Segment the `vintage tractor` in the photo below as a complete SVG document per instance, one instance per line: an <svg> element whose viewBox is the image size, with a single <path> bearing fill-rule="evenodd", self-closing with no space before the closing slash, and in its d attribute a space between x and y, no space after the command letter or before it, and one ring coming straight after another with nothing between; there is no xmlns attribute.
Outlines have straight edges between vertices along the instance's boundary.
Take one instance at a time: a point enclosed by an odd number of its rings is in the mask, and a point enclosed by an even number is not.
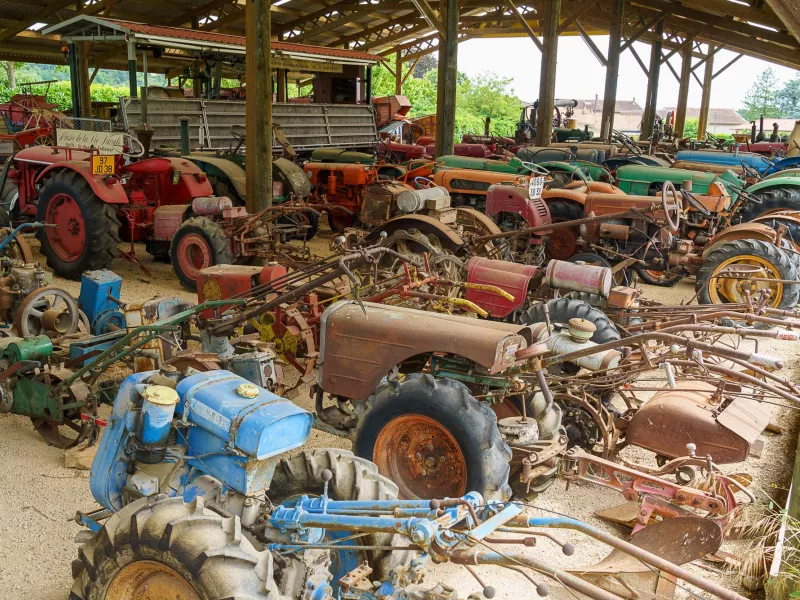
<svg viewBox="0 0 800 600"><path fill-rule="evenodd" d="M219 370L203 373L155 370L134 375L123 381L92 467L89 486L101 509L76 515L76 521L95 533L73 564L74 581L69 600L132 600L149 596L166 600L212 598L352 600L374 597L383 600L460 599L458 592L443 583L422 585L427 562L464 564L487 598L496 594L473 570L472 565L505 565L524 574L541 596L551 593L543 578L590 597L615 600L656 589L657 580L627 582L625 572L605 577L602 564L568 571L546 564L530 550L539 534L556 542L568 557L575 548L559 540L547 528L572 528L616 548L612 557L628 552L649 569L660 570L726 600L744 599L676 565L715 551L721 543L720 528L711 520L694 517L649 526L626 543L575 519L526 516L521 504L488 502L476 491L446 498L431 493L420 500L398 500L398 487L378 472L375 465L338 448L295 451L307 442L314 416L232 373ZM520 541L509 539L499 554L493 548L495 531L524 531L523 549L511 547ZM706 506L716 497L691 495Z"/></svg>

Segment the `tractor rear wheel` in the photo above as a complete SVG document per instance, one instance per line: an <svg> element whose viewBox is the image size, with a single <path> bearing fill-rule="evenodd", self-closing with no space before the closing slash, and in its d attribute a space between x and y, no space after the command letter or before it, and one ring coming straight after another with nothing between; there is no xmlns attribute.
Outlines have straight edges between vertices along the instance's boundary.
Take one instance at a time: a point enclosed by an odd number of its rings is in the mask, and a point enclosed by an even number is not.
<svg viewBox="0 0 800 600"><path fill-rule="evenodd" d="M567 324L571 318L581 318L591 322L597 327L590 341L600 344L621 339L619 332L613 322L600 310L581 300L564 298L550 300L546 303L551 323ZM534 305L520 316L520 323L526 325L545 322L544 311L544 303Z"/></svg>
<svg viewBox="0 0 800 600"><path fill-rule="evenodd" d="M41 229L36 232L41 244L41 252L46 257L48 266L60 276L70 279L79 279L84 271L107 268L118 254L119 232L120 225L115 205L106 203L96 195L89 184L81 174L66 169L55 173L45 182L37 203L37 221L56 224L56 228Z"/></svg>
<svg viewBox="0 0 800 600"><path fill-rule="evenodd" d="M699 304L712 304L742 303L747 301L746 292L748 290L753 298L759 289L770 289L771 295L766 305L770 308L789 310L794 309L800 299L800 285L778 281L761 281L753 280L754 275L761 279L784 280L798 280L798 272L794 262L788 253L769 243L760 240L741 239L722 244L711 250L704 257L703 263L696 275L696 286ZM717 278L726 271L735 276L738 267L739 279L729 279Z"/></svg>
<svg viewBox="0 0 800 600"><path fill-rule="evenodd" d="M549 234L546 249L548 257L559 260L567 260L579 251L577 244L580 233L579 228L574 228L554 230ZM556 199L546 202L551 216L551 223L559 223L584 218L583 207L574 201Z"/></svg>
<svg viewBox="0 0 800 600"><path fill-rule="evenodd" d="M745 223L750 222L758 217L772 212L776 212L782 210L800 210L800 188L792 187L785 188L775 188L754 192L753 195L759 199L762 203L750 202L746 203L739 213L739 223Z"/></svg>
<svg viewBox="0 0 800 600"><path fill-rule="evenodd" d="M229 241L219 225L207 217L192 217L183 222L175 233L172 242L170 254L172 265L182 285L192 291L196 291L196 279L201 269L221 264L231 264L233 260Z"/></svg>
<svg viewBox="0 0 800 600"><path fill-rule="evenodd" d="M109 519L101 530L79 550L79 558L73 562L74 581L68 600L140 600L148 598L163 600L220 600L234 598L254 600L278 597L275 583L272 577L272 558L268 550L258 551L243 533L238 517L224 517L205 507L202 495L190 504L181 499L161 496L156 500L145 498L129 504Z"/></svg>
<svg viewBox="0 0 800 600"><path fill-rule="evenodd" d="M392 381L380 387L367 399L365 412L359 424L354 446L355 453L376 463L379 471L397 483L402 498L430 498L459 497L470 491L478 491L486 501L507 499L511 493L508 484L511 452L497 428L497 417L488 404L477 401L462 383L447 379L438 379L428 374L413 373L407 376L403 382Z"/></svg>

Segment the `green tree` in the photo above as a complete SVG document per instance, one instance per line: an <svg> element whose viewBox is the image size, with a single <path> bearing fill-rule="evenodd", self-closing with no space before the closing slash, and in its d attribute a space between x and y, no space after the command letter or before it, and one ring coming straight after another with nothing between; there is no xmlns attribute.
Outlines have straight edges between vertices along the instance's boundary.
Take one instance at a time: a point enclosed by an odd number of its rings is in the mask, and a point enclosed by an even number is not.
<svg viewBox="0 0 800 600"><path fill-rule="evenodd" d="M757 119L762 115L766 117L781 117L781 111L778 104L778 95L779 91L777 78L772 68L766 68L759 76L745 95L743 108L740 112L744 118L751 121Z"/></svg>
<svg viewBox="0 0 800 600"><path fill-rule="evenodd" d="M800 118L800 78L796 78L786 83L779 91L777 95L777 103L783 116L787 118Z"/></svg>

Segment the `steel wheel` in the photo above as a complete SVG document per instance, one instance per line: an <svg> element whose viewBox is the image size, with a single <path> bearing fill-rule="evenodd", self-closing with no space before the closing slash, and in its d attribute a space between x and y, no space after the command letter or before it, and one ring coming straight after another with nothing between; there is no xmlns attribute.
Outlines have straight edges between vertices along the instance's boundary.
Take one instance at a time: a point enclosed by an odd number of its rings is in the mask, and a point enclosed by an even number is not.
<svg viewBox="0 0 800 600"><path fill-rule="evenodd" d="M372 458L379 470L398 485L401 497L409 498L437 497L460 497L467 492L467 468L465 458L456 440L448 430L434 419L418 414L409 414L396 417L388 422L380 431L376 440Z"/></svg>
<svg viewBox="0 0 800 600"><path fill-rule="evenodd" d="M106 592L106 600L202 600L200 596L189 582L175 570L160 562L147 560L143 560L131 563L122 569L113 579Z"/></svg>
<svg viewBox="0 0 800 600"><path fill-rule="evenodd" d="M36 336L44 334L69 335L77 331L81 322L80 311L76 300L67 292L60 288L46 286L32 292L24 298L17 311L15 318L15 325L20 334L24 337Z"/></svg>
<svg viewBox="0 0 800 600"><path fill-rule="evenodd" d="M781 279L779 271L770 261L756 255L743 255L727 259L718 266L714 271L709 282L708 292L713 304L734 303L742 303L747 301L745 291L750 291L751 295L760 289L769 289L772 294L767 304L771 307L779 306L783 295L784 284L779 282L757 281L730 279L716 279L715 277L723 274L751 276L762 278ZM752 269L747 267L757 267Z"/></svg>
<svg viewBox="0 0 800 600"><path fill-rule="evenodd" d="M73 262L83 255L86 245L86 225L80 206L71 195L64 193L58 193L51 198L45 210L45 221L50 224L56 224L57 228L49 228L45 230L45 235L50 243L51 248L59 259L69 262Z"/></svg>
<svg viewBox="0 0 800 600"><path fill-rule="evenodd" d="M54 414L48 415L50 419L43 417L31 417L32 425L39 435L49 444L66 450L94 437L95 427L92 421L82 419L81 414L93 416L97 411L85 405L80 407L70 408L63 411L63 415ZM61 406L84 403L90 392L83 383L78 382L64 392L61 398ZM64 369L63 371L47 371L34 376L33 380L54 388L72 373ZM45 414L49 411L45 408Z"/></svg>

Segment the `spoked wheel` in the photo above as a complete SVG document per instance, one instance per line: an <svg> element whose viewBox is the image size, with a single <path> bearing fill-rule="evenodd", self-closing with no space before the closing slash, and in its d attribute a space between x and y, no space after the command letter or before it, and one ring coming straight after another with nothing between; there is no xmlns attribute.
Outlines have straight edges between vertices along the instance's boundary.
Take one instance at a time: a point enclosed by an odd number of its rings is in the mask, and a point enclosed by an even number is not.
<svg viewBox="0 0 800 600"><path fill-rule="evenodd" d="M374 461L381 473L393 479L400 489L400 496L406 498L454 497L471 490L480 492L486 500L507 498L509 494L508 479L511 454L497 427L497 418L489 406L473 398L464 384L450 380L434 378L430 374L409 374L402 382L394 381L379 387L365 403L367 411L359 423L354 448L356 454Z"/></svg>
<svg viewBox="0 0 800 600"><path fill-rule="evenodd" d="M62 394L59 405L52 414L47 414L51 409L45 406L44 410L48 417L31 417L31 421L38 434L49 444L66 450L94 437L96 430L95 425L89 420L81 419L82 414L93 416L97 411L86 406L71 408L62 411L61 407L66 405L82 403L90 393L83 383L79 382L74 384ZM63 369L62 371L47 371L34 376L33 380L53 388L61 382L72 373Z"/></svg>
<svg viewBox="0 0 800 600"><path fill-rule="evenodd" d="M284 215L277 219L278 226L296 228L296 232L289 235L289 239L295 239L303 241L310 241L316 234L319 227L319 217L313 213L302 211Z"/></svg>
<svg viewBox="0 0 800 600"><path fill-rule="evenodd" d="M182 285L191 291L196 291L196 279L202 269L220 264L232 264L232 255L229 241L219 225L205 217L193 217L185 221L177 230L172 241L170 254L173 267Z"/></svg>
<svg viewBox="0 0 800 600"><path fill-rule="evenodd" d="M759 240L743 239L723 244L709 251L696 277L699 302L703 304L747 303L747 295L754 299L760 290L769 290L770 294L767 304L769 308L793 309L800 298L800 285L784 282L797 280L797 268L787 253L773 245Z"/></svg>
<svg viewBox="0 0 800 600"><path fill-rule="evenodd" d="M20 334L24 337L36 336L44 334L60 335L69 335L77 331L81 323L80 311L76 300L67 292L61 288L46 286L32 292L25 297L19 307L15 316L15 325Z"/></svg>
<svg viewBox="0 0 800 600"><path fill-rule="evenodd" d="M481 237L479 236L501 234L502 230L490 217L474 209L466 207L457 207L456 222L459 228L468 237ZM511 248L507 241L502 239L480 243L474 250L476 255L494 259L511 260Z"/></svg>

